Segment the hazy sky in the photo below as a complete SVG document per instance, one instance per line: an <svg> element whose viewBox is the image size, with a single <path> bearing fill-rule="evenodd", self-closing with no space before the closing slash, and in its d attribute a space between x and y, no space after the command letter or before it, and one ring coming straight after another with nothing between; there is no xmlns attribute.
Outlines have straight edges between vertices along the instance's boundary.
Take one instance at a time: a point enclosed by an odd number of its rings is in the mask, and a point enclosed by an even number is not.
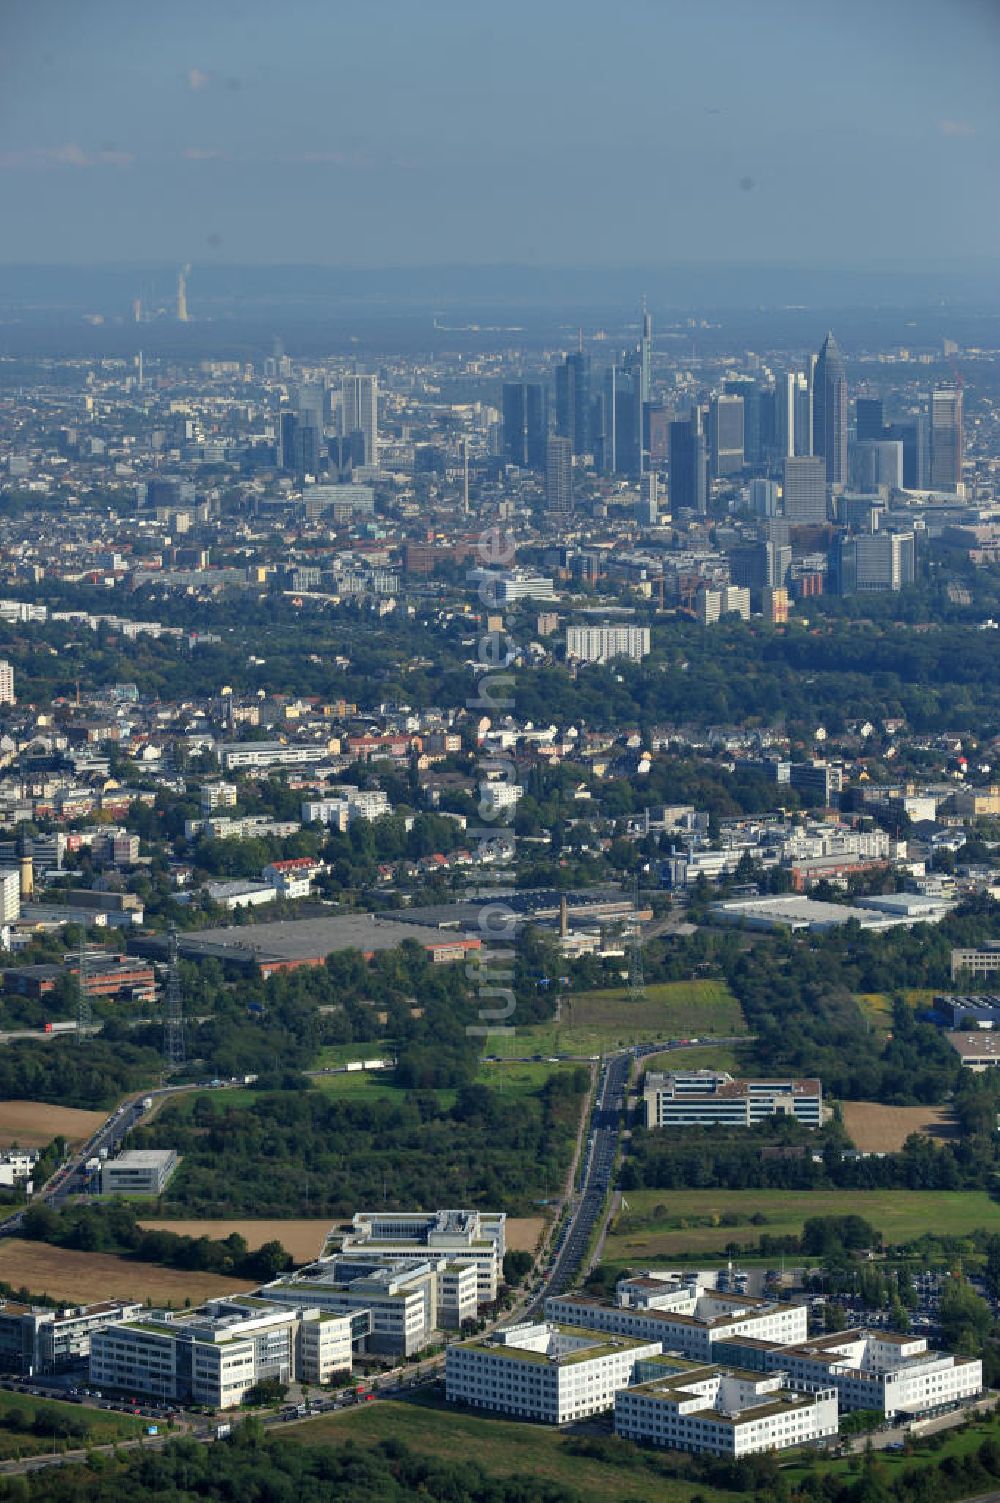
<svg viewBox="0 0 1000 1503"><path fill-rule="evenodd" d="M839 266L1000 261L1000 0L489 0L0 0L0 261L311 262L352 265L516 262L599 266L694 261Z"/></svg>

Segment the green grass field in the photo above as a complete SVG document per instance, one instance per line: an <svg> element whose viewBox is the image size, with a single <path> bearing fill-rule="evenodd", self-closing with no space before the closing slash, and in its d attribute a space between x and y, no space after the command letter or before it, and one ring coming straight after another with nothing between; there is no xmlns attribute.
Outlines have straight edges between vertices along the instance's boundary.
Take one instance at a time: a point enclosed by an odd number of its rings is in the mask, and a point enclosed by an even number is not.
<svg viewBox="0 0 1000 1503"><path fill-rule="evenodd" d="M44 1454L96 1444L108 1443L142 1434L149 1421L135 1416L97 1410L81 1405L40 1399L29 1395L4 1392L0 1395L0 1460ZM66 1420L86 1426L86 1434L65 1436L33 1433L30 1427L32 1420L39 1415L50 1417L57 1422ZM14 1428L18 1423L26 1425L26 1429Z"/></svg>
<svg viewBox="0 0 1000 1503"><path fill-rule="evenodd" d="M556 1429L446 1408L442 1403L418 1399L405 1401L381 1400L281 1430L282 1435L306 1444L355 1442L374 1444L389 1437L402 1442L416 1453L456 1462L476 1461L492 1476L524 1475L540 1482L557 1483L574 1490L585 1503L631 1503L641 1499L651 1503L688 1503L697 1496L705 1503L735 1503L738 1495L706 1486L662 1479L641 1468L618 1468L571 1454L565 1437Z"/></svg>
<svg viewBox="0 0 1000 1503"><path fill-rule="evenodd" d="M743 1069L741 1048L737 1045L700 1045L666 1051L662 1053L647 1056L641 1061L643 1069L665 1071L681 1069L707 1069L722 1070L739 1075Z"/></svg>
<svg viewBox="0 0 1000 1503"><path fill-rule="evenodd" d="M879 1452L879 1464L884 1478L890 1488L903 1471L911 1471L927 1464L939 1464L948 1458L963 1458L975 1452L987 1438L997 1439L1000 1435L1000 1421L991 1416L977 1419L962 1433L946 1433L945 1440L939 1449L933 1450L921 1439L916 1439L913 1454L908 1456L898 1452ZM791 1485L798 1486L810 1473L819 1471L822 1476L830 1475L842 1481L858 1474L851 1469L850 1460L824 1461L816 1465L807 1458L800 1464L794 1461L784 1469L784 1474Z"/></svg>
<svg viewBox="0 0 1000 1503"><path fill-rule="evenodd" d="M519 1030L508 1048L511 1053L569 1054L589 1056L647 1040L709 1035L730 1036L747 1032L739 1004L722 981L708 980L648 985L644 1002L630 1002L626 988L595 991L565 997L562 1002L560 1022L535 1025Z"/></svg>
<svg viewBox="0 0 1000 1503"><path fill-rule="evenodd" d="M983 1192L884 1191L645 1190L626 1193L627 1210L617 1216L604 1248L603 1262L625 1267L684 1254L720 1259L728 1242L755 1243L761 1234L798 1234L805 1220L811 1216L857 1214L869 1221L891 1245L906 1242L932 1230L959 1236L983 1227L1000 1233L1000 1205ZM758 1213L767 1219L762 1225L751 1225L749 1219ZM737 1224L721 1225L722 1218L734 1217Z"/></svg>

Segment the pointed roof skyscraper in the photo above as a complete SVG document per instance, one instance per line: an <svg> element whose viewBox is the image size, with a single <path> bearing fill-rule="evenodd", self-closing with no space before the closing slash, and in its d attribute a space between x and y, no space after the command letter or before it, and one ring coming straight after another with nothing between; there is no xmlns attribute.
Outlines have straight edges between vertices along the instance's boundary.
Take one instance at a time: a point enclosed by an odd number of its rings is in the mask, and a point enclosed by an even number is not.
<svg viewBox="0 0 1000 1503"><path fill-rule="evenodd" d="M818 355L813 376L813 453L825 459L827 484L841 487L847 480L848 401L845 365L833 332L828 332Z"/></svg>

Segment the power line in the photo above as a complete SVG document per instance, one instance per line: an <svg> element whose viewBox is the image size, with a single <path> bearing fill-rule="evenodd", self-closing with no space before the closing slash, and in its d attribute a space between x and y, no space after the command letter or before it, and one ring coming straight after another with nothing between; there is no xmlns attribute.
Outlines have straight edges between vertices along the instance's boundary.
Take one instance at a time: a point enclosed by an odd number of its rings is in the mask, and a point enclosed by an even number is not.
<svg viewBox="0 0 1000 1503"><path fill-rule="evenodd" d="M78 956L78 978L76 1020L76 1036L78 1045L88 1041L93 1035L91 997L87 987L88 971L88 955L86 945L86 934L84 930L80 940Z"/></svg>
<svg viewBox="0 0 1000 1503"><path fill-rule="evenodd" d="M168 1067L176 1068L184 1064L186 1057L186 1049L178 955L177 926L171 925L169 935L168 965L164 1009L164 1059Z"/></svg>

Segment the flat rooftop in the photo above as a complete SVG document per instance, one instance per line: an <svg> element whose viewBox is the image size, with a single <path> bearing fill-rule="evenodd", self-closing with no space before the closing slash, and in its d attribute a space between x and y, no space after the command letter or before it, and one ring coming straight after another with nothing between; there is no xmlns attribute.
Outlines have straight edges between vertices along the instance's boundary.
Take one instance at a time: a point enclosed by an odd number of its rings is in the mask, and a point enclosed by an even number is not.
<svg viewBox="0 0 1000 1503"><path fill-rule="evenodd" d="M323 960L329 954L354 948L366 954L395 949L407 940L428 947L461 942L463 936L444 934L434 928L368 914L340 914L328 916L219 927L178 936L180 955L195 959L211 958L246 964L292 964ZM153 941L143 939L141 948L164 948Z"/></svg>
<svg viewBox="0 0 1000 1503"><path fill-rule="evenodd" d="M146 1149L142 1150L125 1150L108 1162L110 1167L120 1167L137 1170L146 1169L158 1169L172 1162L176 1156L175 1151L170 1149Z"/></svg>
<svg viewBox="0 0 1000 1503"><path fill-rule="evenodd" d="M909 912L883 912L875 908L823 902L801 895L785 895L726 901L712 904L709 912L717 922L767 930L784 928L820 931L843 925L854 920L865 930L876 930L917 922L933 922L943 917L948 910L947 905L917 914Z"/></svg>

